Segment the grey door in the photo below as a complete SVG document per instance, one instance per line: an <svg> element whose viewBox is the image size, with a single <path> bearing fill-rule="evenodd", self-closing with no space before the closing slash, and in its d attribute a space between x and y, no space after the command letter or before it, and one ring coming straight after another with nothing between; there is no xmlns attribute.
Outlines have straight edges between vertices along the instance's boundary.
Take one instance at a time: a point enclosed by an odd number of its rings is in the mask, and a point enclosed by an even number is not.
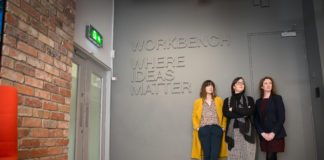
<svg viewBox="0 0 324 160"><path fill-rule="evenodd" d="M315 154L316 148L314 137L314 130L310 92L310 82L308 76L308 71L303 32L297 32L297 37L281 37L280 32L275 32L271 33L262 33L250 34L248 35L250 51L251 79L254 88L251 89L255 98L259 97L257 92L259 81L263 76L270 76L274 78L277 88L279 94L283 96L286 112L286 120L284 125L287 132L286 145L285 152L277 155L279 159L315 159ZM264 159L265 154L258 151L257 159Z"/></svg>
<svg viewBox="0 0 324 160"><path fill-rule="evenodd" d="M70 117L69 154L69 160L98 160L102 159L102 150L104 150L104 144L100 143L105 141L104 133L105 119L105 114L106 103L104 98L102 98L106 96L106 71L98 64L94 61L90 59L86 56L82 54L76 54L73 59L72 72L72 84Z"/></svg>

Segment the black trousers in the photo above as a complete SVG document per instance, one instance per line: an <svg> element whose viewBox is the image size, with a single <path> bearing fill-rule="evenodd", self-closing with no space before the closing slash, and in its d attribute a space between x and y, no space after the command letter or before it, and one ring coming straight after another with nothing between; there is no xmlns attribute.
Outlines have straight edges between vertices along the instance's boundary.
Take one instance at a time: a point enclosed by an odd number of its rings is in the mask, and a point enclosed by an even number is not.
<svg viewBox="0 0 324 160"><path fill-rule="evenodd" d="M217 125L206 125L208 126L201 127L198 132L198 134L201 144L204 154L204 160L217 160L219 156L220 152L221 145L222 139L223 131L221 127Z"/></svg>

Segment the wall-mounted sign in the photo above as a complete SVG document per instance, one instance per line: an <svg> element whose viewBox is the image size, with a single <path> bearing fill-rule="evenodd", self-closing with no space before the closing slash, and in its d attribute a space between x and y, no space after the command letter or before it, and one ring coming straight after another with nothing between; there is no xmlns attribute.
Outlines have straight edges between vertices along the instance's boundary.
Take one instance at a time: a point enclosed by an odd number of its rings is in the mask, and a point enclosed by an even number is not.
<svg viewBox="0 0 324 160"><path fill-rule="evenodd" d="M101 34L91 25L87 25L86 30L86 36L91 42L97 46L97 47L102 48L103 38Z"/></svg>

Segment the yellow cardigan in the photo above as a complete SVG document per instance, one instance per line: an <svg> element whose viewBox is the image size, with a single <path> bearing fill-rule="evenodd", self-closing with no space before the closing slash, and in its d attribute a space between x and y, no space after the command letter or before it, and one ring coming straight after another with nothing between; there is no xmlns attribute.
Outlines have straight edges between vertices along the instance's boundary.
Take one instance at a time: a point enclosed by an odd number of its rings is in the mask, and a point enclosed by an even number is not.
<svg viewBox="0 0 324 160"><path fill-rule="evenodd" d="M203 100L204 99L200 98L195 101L192 115L193 129L193 140L192 149L191 158L197 159L201 159L202 157L202 152L200 140L199 140L197 128L199 127L201 121L202 109ZM214 100L216 108L217 113L221 127L224 129L226 128L226 117L223 116L222 108L223 106L223 101L220 97L216 97ZM224 131L222 139L221 149L219 157L221 158L225 158L228 156L226 143L225 140L225 131Z"/></svg>

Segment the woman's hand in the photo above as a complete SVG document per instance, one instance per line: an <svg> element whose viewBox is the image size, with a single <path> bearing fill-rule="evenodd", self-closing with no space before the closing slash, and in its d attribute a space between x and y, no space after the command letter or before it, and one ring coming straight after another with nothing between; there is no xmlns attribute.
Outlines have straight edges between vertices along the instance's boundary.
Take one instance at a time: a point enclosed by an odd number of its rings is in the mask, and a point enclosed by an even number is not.
<svg viewBox="0 0 324 160"><path fill-rule="evenodd" d="M229 107L229 111L232 111L232 107Z"/></svg>
<svg viewBox="0 0 324 160"><path fill-rule="evenodd" d="M267 141L270 141L274 139L275 135L275 133L273 132L269 133L268 136L269 140Z"/></svg>
<svg viewBox="0 0 324 160"><path fill-rule="evenodd" d="M199 131L199 128L197 128L197 131Z"/></svg>

